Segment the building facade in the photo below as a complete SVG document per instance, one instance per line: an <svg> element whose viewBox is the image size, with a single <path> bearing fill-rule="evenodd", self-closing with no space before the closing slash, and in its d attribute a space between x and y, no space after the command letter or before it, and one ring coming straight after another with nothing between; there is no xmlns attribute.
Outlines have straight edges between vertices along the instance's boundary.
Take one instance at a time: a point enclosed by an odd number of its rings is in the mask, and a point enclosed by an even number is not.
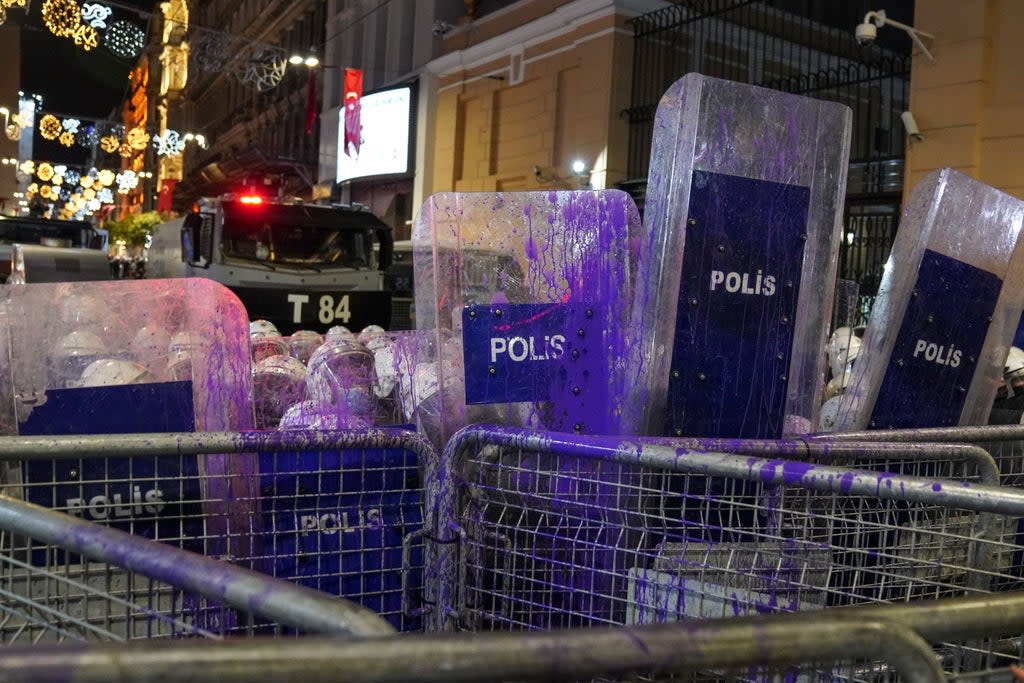
<svg viewBox="0 0 1024 683"><path fill-rule="evenodd" d="M417 171L417 203L436 191L499 191L611 187L627 178L628 124L620 114L630 106L634 36L627 22L639 15L669 5L664 2L621 0L591 0L555 1L523 0L478 20L457 27L445 35L443 55L426 66L433 115L427 126L427 149Z"/></svg>
<svg viewBox="0 0 1024 683"><path fill-rule="evenodd" d="M932 170L946 166L952 167L1019 198L1024 198L1024 85L1024 72L1021 68L1020 34L1024 29L1024 4L1010 0L964 0L955 4L937 0L916 0L914 27L936 35L929 48L935 59L934 63L922 57L914 57L910 105L923 137L910 145L907 156L907 190Z"/></svg>
<svg viewBox="0 0 1024 683"><path fill-rule="evenodd" d="M318 127L307 124L309 110L316 114L319 74L314 71L313 103L310 107L310 66L289 64L288 59L293 53L305 56L319 52L325 36L326 7L324 3L307 0L292 2L284 0L213 0L192 8L187 77L180 94L182 128L209 141L207 146L186 146L181 179L175 192L175 207L182 210L198 197L215 195L251 184L268 185L285 195L308 195L315 184L320 139Z"/></svg>
<svg viewBox="0 0 1024 683"><path fill-rule="evenodd" d="M6 133L12 117L19 114L20 90L20 27L13 25L0 26L0 63L4 64L4 68L0 71L0 106L6 109L8 113L0 115L0 160L19 159L19 140L12 140ZM16 215L27 203L23 196L23 184L19 183L15 173L15 164L0 164L0 214Z"/></svg>

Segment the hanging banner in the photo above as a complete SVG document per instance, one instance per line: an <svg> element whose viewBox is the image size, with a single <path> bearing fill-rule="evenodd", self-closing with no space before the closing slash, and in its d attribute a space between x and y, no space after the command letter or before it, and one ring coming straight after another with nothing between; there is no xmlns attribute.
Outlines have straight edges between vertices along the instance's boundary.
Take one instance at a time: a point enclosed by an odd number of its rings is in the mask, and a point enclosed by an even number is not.
<svg viewBox="0 0 1024 683"><path fill-rule="evenodd" d="M360 102L362 95L362 85L363 77L362 70L358 69L346 68L344 76L344 127L345 132L344 139L344 153L353 158L358 157L360 145Z"/></svg>

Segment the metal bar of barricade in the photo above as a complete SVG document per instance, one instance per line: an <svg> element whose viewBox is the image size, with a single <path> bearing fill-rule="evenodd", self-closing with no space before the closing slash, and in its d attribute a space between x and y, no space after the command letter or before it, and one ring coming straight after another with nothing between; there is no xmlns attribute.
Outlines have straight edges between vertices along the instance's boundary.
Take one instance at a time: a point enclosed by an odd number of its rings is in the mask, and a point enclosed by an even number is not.
<svg viewBox="0 0 1024 683"><path fill-rule="evenodd" d="M0 437L0 461L21 460L20 461L132 456L141 453L148 455L195 455L225 453L241 453L263 450L313 450L363 448L369 444L381 448L404 448L421 456L426 463L435 458L433 448L428 440L413 432L396 429L372 429L357 431L290 430L271 432L213 432L197 433L58 436Z"/></svg>
<svg viewBox="0 0 1024 683"><path fill-rule="evenodd" d="M884 440L870 440L844 439L840 437L836 439L814 437L776 440L712 439L665 438L663 442L670 442L677 447L695 450L793 459L816 460L846 464L850 461L901 459L910 462L926 462L936 460L955 460L974 464L983 483L997 486L999 482L999 471L994 458L982 448L968 443L914 443L909 439L895 444Z"/></svg>
<svg viewBox="0 0 1024 683"><path fill-rule="evenodd" d="M921 443L968 443L1024 440L1024 425L989 425L981 426L904 429L892 430L871 430L817 434L805 437L812 442L827 441L862 441L900 443L916 442Z"/></svg>
<svg viewBox="0 0 1024 683"><path fill-rule="evenodd" d="M353 603L210 558L8 497L0 494L0 529L13 534L20 534L96 561L109 563L222 603L234 608L307 632L340 634L355 637L393 633L392 626L371 611Z"/></svg>
<svg viewBox="0 0 1024 683"><path fill-rule="evenodd" d="M564 630L539 633L499 633L414 635L343 642L308 637L283 643L252 640L217 643L213 648L198 642L154 643L116 647L100 646L87 649L49 648L11 648L0 652L0 678L8 683L62 681L81 683L249 683L254 680L299 680L309 683L345 680L366 683L576 680L623 675L650 670L662 673L716 669L739 670L866 658L887 660L906 682L934 683L947 680L927 642L908 628L891 622L863 619L792 619L790 614L773 616L625 628ZM1024 629L1024 614L1016 620Z"/></svg>

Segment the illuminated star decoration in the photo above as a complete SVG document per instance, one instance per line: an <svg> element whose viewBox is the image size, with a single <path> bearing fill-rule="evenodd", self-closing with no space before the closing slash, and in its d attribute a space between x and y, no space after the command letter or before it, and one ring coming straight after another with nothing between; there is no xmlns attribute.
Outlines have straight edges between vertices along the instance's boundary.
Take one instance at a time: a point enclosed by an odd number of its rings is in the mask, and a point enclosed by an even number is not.
<svg viewBox="0 0 1024 683"><path fill-rule="evenodd" d="M137 187L138 183L138 178L134 171L126 170L116 175L116 180L118 187L118 192L122 194L126 194Z"/></svg>
<svg viewBox="0 0 1024 683"><path fill-rule="evenodd" d="M59 135L59 140L62 145L66 147L70 147L74 145L75 141L75 135L69 131L65 131Z"/></svg>
<svg viewBox="0 0 1024 683"><path fill-rule="evenodd" d="M65 171L63 175L65 183L73 187L78 185L80 181L81 177L80 172L70 169Z"/></svg>
<svg viewBox="0 0 1024 683"><path fill-rule="evenodd" d="M106 20L112 15L112 9L98 3L84 3L81 7L81 19L94 29L103 29L107 28Z"/></svg>
<svg viewBox="0 0 1024 683"><path fill-rule="evenodd" d="M132 158L136 153L134 149L127 143L123 143L120 147L119 151L121 156L126 159Z"/></svg>
<svg viewBox="0 0 1024 683"><path fill-rule="evenodd" d="M128 59L133 59L140 54L145 45L145 34L141 29L127 21L119 20L112 23L104 35L104 45L117 56Z"/></svg>
<svg viewBox="0 0 1024 683"><path fill-rule="evenodd" d="M36 166L36 174L39 179L44 182L48 182L54 177L54 169L49 163L43 162Z"/></svg>
<svg viewBox="0 0 1024 683"><path fill-rule="evenodd" d="M81 122L77 119L71 118L67 118L62 121L62 126L64 130L74 134L78 132Z"/></svg>
<svg viewBox="0 0 1024 683"><path fill-rule="evenodd" d="M53 166L53 172L55 177L63 178L67 170L67 166L62 164Z"/></svg>
<svg viewBox="0 0 1024 683"><path fill-rule="evenodd" d="M91 189L95 181L94 177L87 175L81 175L79 182L81 187L87 191L93 191Z"/></svg>
<svg viewBox="0 0 1024 683"><path fill-rule="evenodd" d="M95 126L89 125L80 129L76 136L76 141L81 147L91 148L99 142L99 135Z"/></svg>
<svg viewBox="0 0 1024 683"><path fill-rule="evenodd" d="M105 187L97 192L96 199L103 204L110 204L114 202L113 192L108 188Z"/></svg>
<svg viewBox="0 0 1024 683"><path fill-rule="evenodd" d="M93 212L97 211L101 208L101 204L100 200L96 198L92 198L87 200L86 207L88 211Z"/></svg>
<svg viewBox="0 0 1024 683"><path fill-rule="evenodd" d="M99 182L102 186L107 187L111 186L115 181L116 177L113 171L106 169L100 170L97 177Z"/></svg>
<svg viewBox="0 0 1024 683"><path fill-rule="evenodd" d="M96 29L84 24L80 24L75 30L72 35L75 44L83 48L86 52L90 51L98 46L98 41L99 37Z"/></svg>
<svg viewBox="0 0 1024 683"><path fill-rule="evenodd" d="M145 150L150 140L150 135L141 127L135 127L128 131L126 138L127 144L133 149L137 151L141 151Z"/></svg>
<svg viewBox="0 0 1024 683"><path fill-rule="evenodd" d="M44 24L51 33L60 37L72 37L75 32L81 24L81 9L75 0L44 0L41 10Z"/></svg>
<svg viewBox="0 0 1024 683"><path fill-rule="evenodd" d="M118 150L120 146L119 138L113 135L109 135L101 138L100 145L104 152L112 153Z"/></svg>
<svg viewBox="0 0 1024 683"><path fill-rule="evenodd" d="M158 135L153 136L154 147L159 156L173 156L181 153L185 146L185 141L177 131L166 129L164 136Z"/></svg>
<svg viewBox="0 0 1024 683"><path fill-rule="evenodd" d="M96 191L90 188L85 188L87 189L83 189L82 196L87 201L95 199L96 195Z"/></svg>
<svg viewBox="0 0 1024 683"><path fill-rule="evenodd" d="M26 160L21 163L19 168L22 173L26 175L32 175L35 171L35 165L34 161L30 160Z"/></svg>
<svg viewBox="0 0 1024 683"><path fill-rule="evenodd" d="M39 121L38 125L40 135L47 140L55 140L61 133L63 129L62 125L59 119L51 114L45 114Z"/></svg>

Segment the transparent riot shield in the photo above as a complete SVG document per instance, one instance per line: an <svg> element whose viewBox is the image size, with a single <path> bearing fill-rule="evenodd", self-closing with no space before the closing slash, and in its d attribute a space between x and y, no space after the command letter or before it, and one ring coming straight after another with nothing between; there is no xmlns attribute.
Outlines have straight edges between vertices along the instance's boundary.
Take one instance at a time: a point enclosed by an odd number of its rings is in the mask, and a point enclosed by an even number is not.
<svg viewBox="0 0 1024 683"><path fill-rule="evenodd" d="M10 392L10 413L2 420L6 434L23 436L243 430L253 427L247 317L238 299L226 288L205 278L18 285L4 289L2 342L9 352L0 384ZM8 472L7 484L26 499L153 537L192 539L195 544L220 539L222 547L195 546L198 551L221 555L248 551L241 547L228 548L232 511L217 508L232 500L254 501L256 478L255 460L247 455L163 456L141 453L133 457L39 460L23 462L18 472Z"/></svg>
<svg viewBox="0 0 1024 683"><path fill-rule="evenodd" d="M664 94L656 112L634 312L643 340L631 365L641 372L628 407L652 434L768 438L809 431L816 420L824 376L823 348L829 322L841 229L851 121L849 108L833 103L689 73Z"/></svg>
<svg viewBox="0 0 1024 683"><path fill-rule="evenodd" d="M846 392L839 408L836 430L935 427L986 423L1024 304L1024 255L1018 245L1024 218L1024 202L951 169L943 169L927 176L911 191Z"/></svg>
<svg viewBox="0 0 1024 683"><path fill-rule="evenodd" d="M422 208L413 227L417 326L436 335L430 359L418 365L413 379L418 423L437 444L463 425L481 421L586 433L635 433L636 426L623 419L624 387L628 381L629 317L640 218L630 197L619 190L507 193L444 193L432 196Z"/></svg>

